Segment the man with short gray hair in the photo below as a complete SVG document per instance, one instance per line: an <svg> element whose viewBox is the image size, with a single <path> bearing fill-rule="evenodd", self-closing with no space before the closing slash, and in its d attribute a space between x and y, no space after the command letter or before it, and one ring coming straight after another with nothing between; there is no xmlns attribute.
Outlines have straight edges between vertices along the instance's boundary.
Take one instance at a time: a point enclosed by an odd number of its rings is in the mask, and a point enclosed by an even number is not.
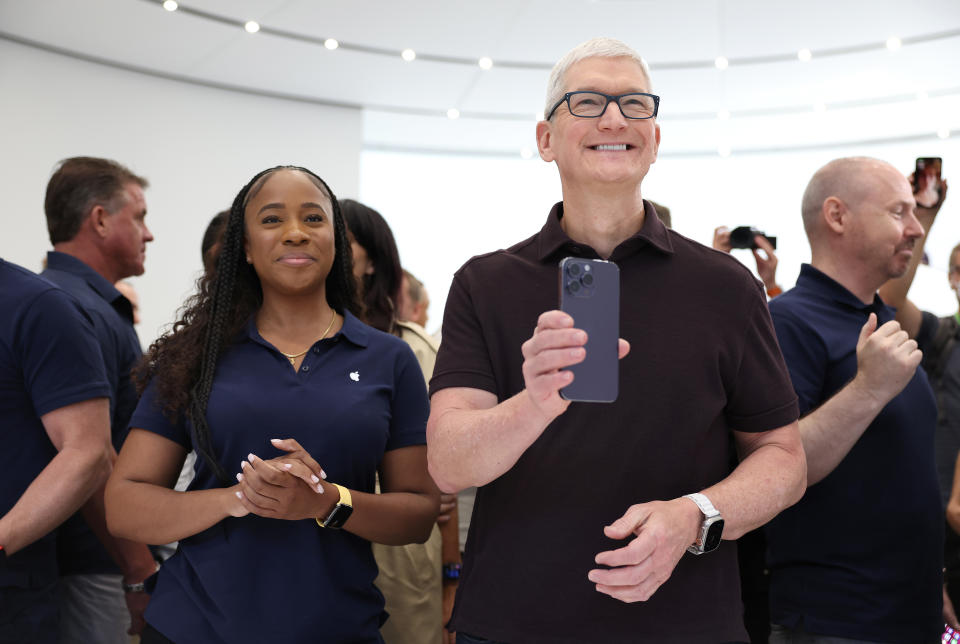
<svg viewBox="0 0 960 644"><path fill-rule="evenodd" d="M130 373L143 355L134 326L133 304L113 285L120 280L144 273L145 245L154 239L145 223L146 207L143 191L149 183L115 161L90 157L73 157L61 162L49 180L44 204L49 235L54 249L47 254L46 268L41 275L72 295L91 318L110 386L111 433L114 450L119 450L128 430L128 422L138 401ZM147 546L111 536L105 525L102 486L79 512L62 526L57 542L61 576L61 644L96 642L100 644L127 644L127 632L138 634L144 625L142 615L148 600L142 581L156 571L156 564Z"/></svg>
<svg viewBox="0 0 960 644"><path fill-rule="evenodd" d="M573 49L551 73L544 120L536 126L541 159L558 164L564 200L553 207L541 232L509 249L472 258L456 273L445 308L443 338L431 384L432 402L428 433L428 468L446 493L479 485L452 622L461 643L715 643L745 641L734 539L765 522L802 495L806 468L797 428L796 400L776 342L761 286L738 261L667 230L641 192L641 182L656 159L660 140L658 106L643 59L629 47L612 39L595 39ZM565 257L614 261L620 269L621 293L618 347L620 396L609 404L569 402L559 394L574 378L568 368L598 350L573 318L557 309L558 262ZM734 472L729 467L731 441L742 458Z"/></svg>

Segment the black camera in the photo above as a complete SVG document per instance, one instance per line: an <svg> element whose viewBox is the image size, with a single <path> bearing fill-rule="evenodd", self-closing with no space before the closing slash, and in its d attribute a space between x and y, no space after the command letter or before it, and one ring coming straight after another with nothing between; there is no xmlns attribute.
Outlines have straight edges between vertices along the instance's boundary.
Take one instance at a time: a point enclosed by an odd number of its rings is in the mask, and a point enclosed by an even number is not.
<svg viewBox="0 0 960 644"><path fill-rule="evenodd" d="M732 249L757 249L758 247L754 240L755 236L759 235L767 239L773 248L777 249L777 237L770 236L759 230L751 226L740 226L730 231L730 243Z"/></svg>

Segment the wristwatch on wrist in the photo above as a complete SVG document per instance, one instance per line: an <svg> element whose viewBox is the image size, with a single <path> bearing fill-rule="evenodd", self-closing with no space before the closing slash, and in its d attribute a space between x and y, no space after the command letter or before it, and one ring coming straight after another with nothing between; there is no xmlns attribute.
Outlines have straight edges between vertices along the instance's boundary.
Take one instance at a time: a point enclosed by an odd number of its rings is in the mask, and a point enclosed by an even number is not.
<svg viewBox="0 0 960 644"><path fill-rule="evenodd" d="M697 505L704 517L697 540L686 549L697 556L714 550L719 546L724 525L724 521L719 512L705 495L700 493L696 493L683 496Z"/></svg>
<svg viewBox="0 0 960 644"><path fill-rule="evenodd" d="M316 522L320 527L336 529L340 529L353 512L351 492L346 488L335 483L331 485L337 488L340 494L340 498L338 502L327 517L323 520L316 518Z"/></svg>

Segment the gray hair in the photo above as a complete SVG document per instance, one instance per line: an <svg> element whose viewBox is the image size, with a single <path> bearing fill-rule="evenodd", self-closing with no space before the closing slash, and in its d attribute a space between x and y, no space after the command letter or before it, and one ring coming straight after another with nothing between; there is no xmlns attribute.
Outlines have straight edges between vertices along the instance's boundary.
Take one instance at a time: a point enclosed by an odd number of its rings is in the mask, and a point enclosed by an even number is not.
<svg viewBox="0 0 960 644"><path fill-rule="evenodd" d="M565 92L565 76L570 67L576 63L588 58L628 58L634 61L640 66L646 81L646 92L652 91L648 66L642 57L633 49L621 41L603 37L589 40L575 47L556 63L551 72L548 83L544 113L545 118L556 103L562 99Z"/></svg>

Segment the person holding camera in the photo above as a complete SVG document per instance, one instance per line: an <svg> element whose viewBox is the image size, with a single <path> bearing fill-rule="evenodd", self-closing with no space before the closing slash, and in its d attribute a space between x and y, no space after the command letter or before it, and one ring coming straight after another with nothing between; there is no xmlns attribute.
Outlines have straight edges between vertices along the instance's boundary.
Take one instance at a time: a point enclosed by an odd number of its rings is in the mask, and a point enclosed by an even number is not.
<svg viewBox="0 0 960 644"><path fill-rule="evenodd" d="M907 179L891 165L875 159L858 157L832 160L813 175L803 195L802 215L813 258L803 265L795 287L770 302L769 308L801 407L800 431L807 459L809 488L802 499L766 525L770 578L771 644L858 642L937 642L942 631L941 584L943 514L932 455L936 412L933 394L920 364L921 353L876 291L888 280L906 274L925 231L915 215L916 203Z"/></svg>
<svg viewBox="0 0 960 644"><path fill-rule="evenodd" d="M775 337L761 287L742 264L665 228L652 204L641 197L641 184L657 154L660 137L658 106L643 59L623 42L602 38L578 45L554 67L548 87L546 118L536 125L540 158L558 165L563 195L538 233L513 247L470 259L455 275L444 313L442 342L431 383L432 403L428 431L428 466L442 491L478 486L452 622L461 644L538 642L702 644L745 640L739 596L735 539L798 500L805 485L805 462L797 428L796 400ZM580 262L603 259L620 267L619 344L614 334L608 347L620 396L611 403L570 402L560 392L575 381L569 368L602 351L570 315L557 309L559 263L570 256ZM731 434L743 460L731 474ZM578 385L610 377L608 369L593 378L577 373ZM605 286L599 270L591 286Z"/></svg>
<svg viewBox="0 0 960 644"><path fill-rule="evenodd" d="M750 249L755 259L757 269L757 273L764 285L767 296L771 298L780 295L783 291L776 281L776 273L778 261L774 246L765 234L759 232L749 227L738 227L732 231L726 226L720 226L715 229L712 245L715 249L729 253L735 248L742 249ZM732 240L731 233L737 233Z"/></svg>

